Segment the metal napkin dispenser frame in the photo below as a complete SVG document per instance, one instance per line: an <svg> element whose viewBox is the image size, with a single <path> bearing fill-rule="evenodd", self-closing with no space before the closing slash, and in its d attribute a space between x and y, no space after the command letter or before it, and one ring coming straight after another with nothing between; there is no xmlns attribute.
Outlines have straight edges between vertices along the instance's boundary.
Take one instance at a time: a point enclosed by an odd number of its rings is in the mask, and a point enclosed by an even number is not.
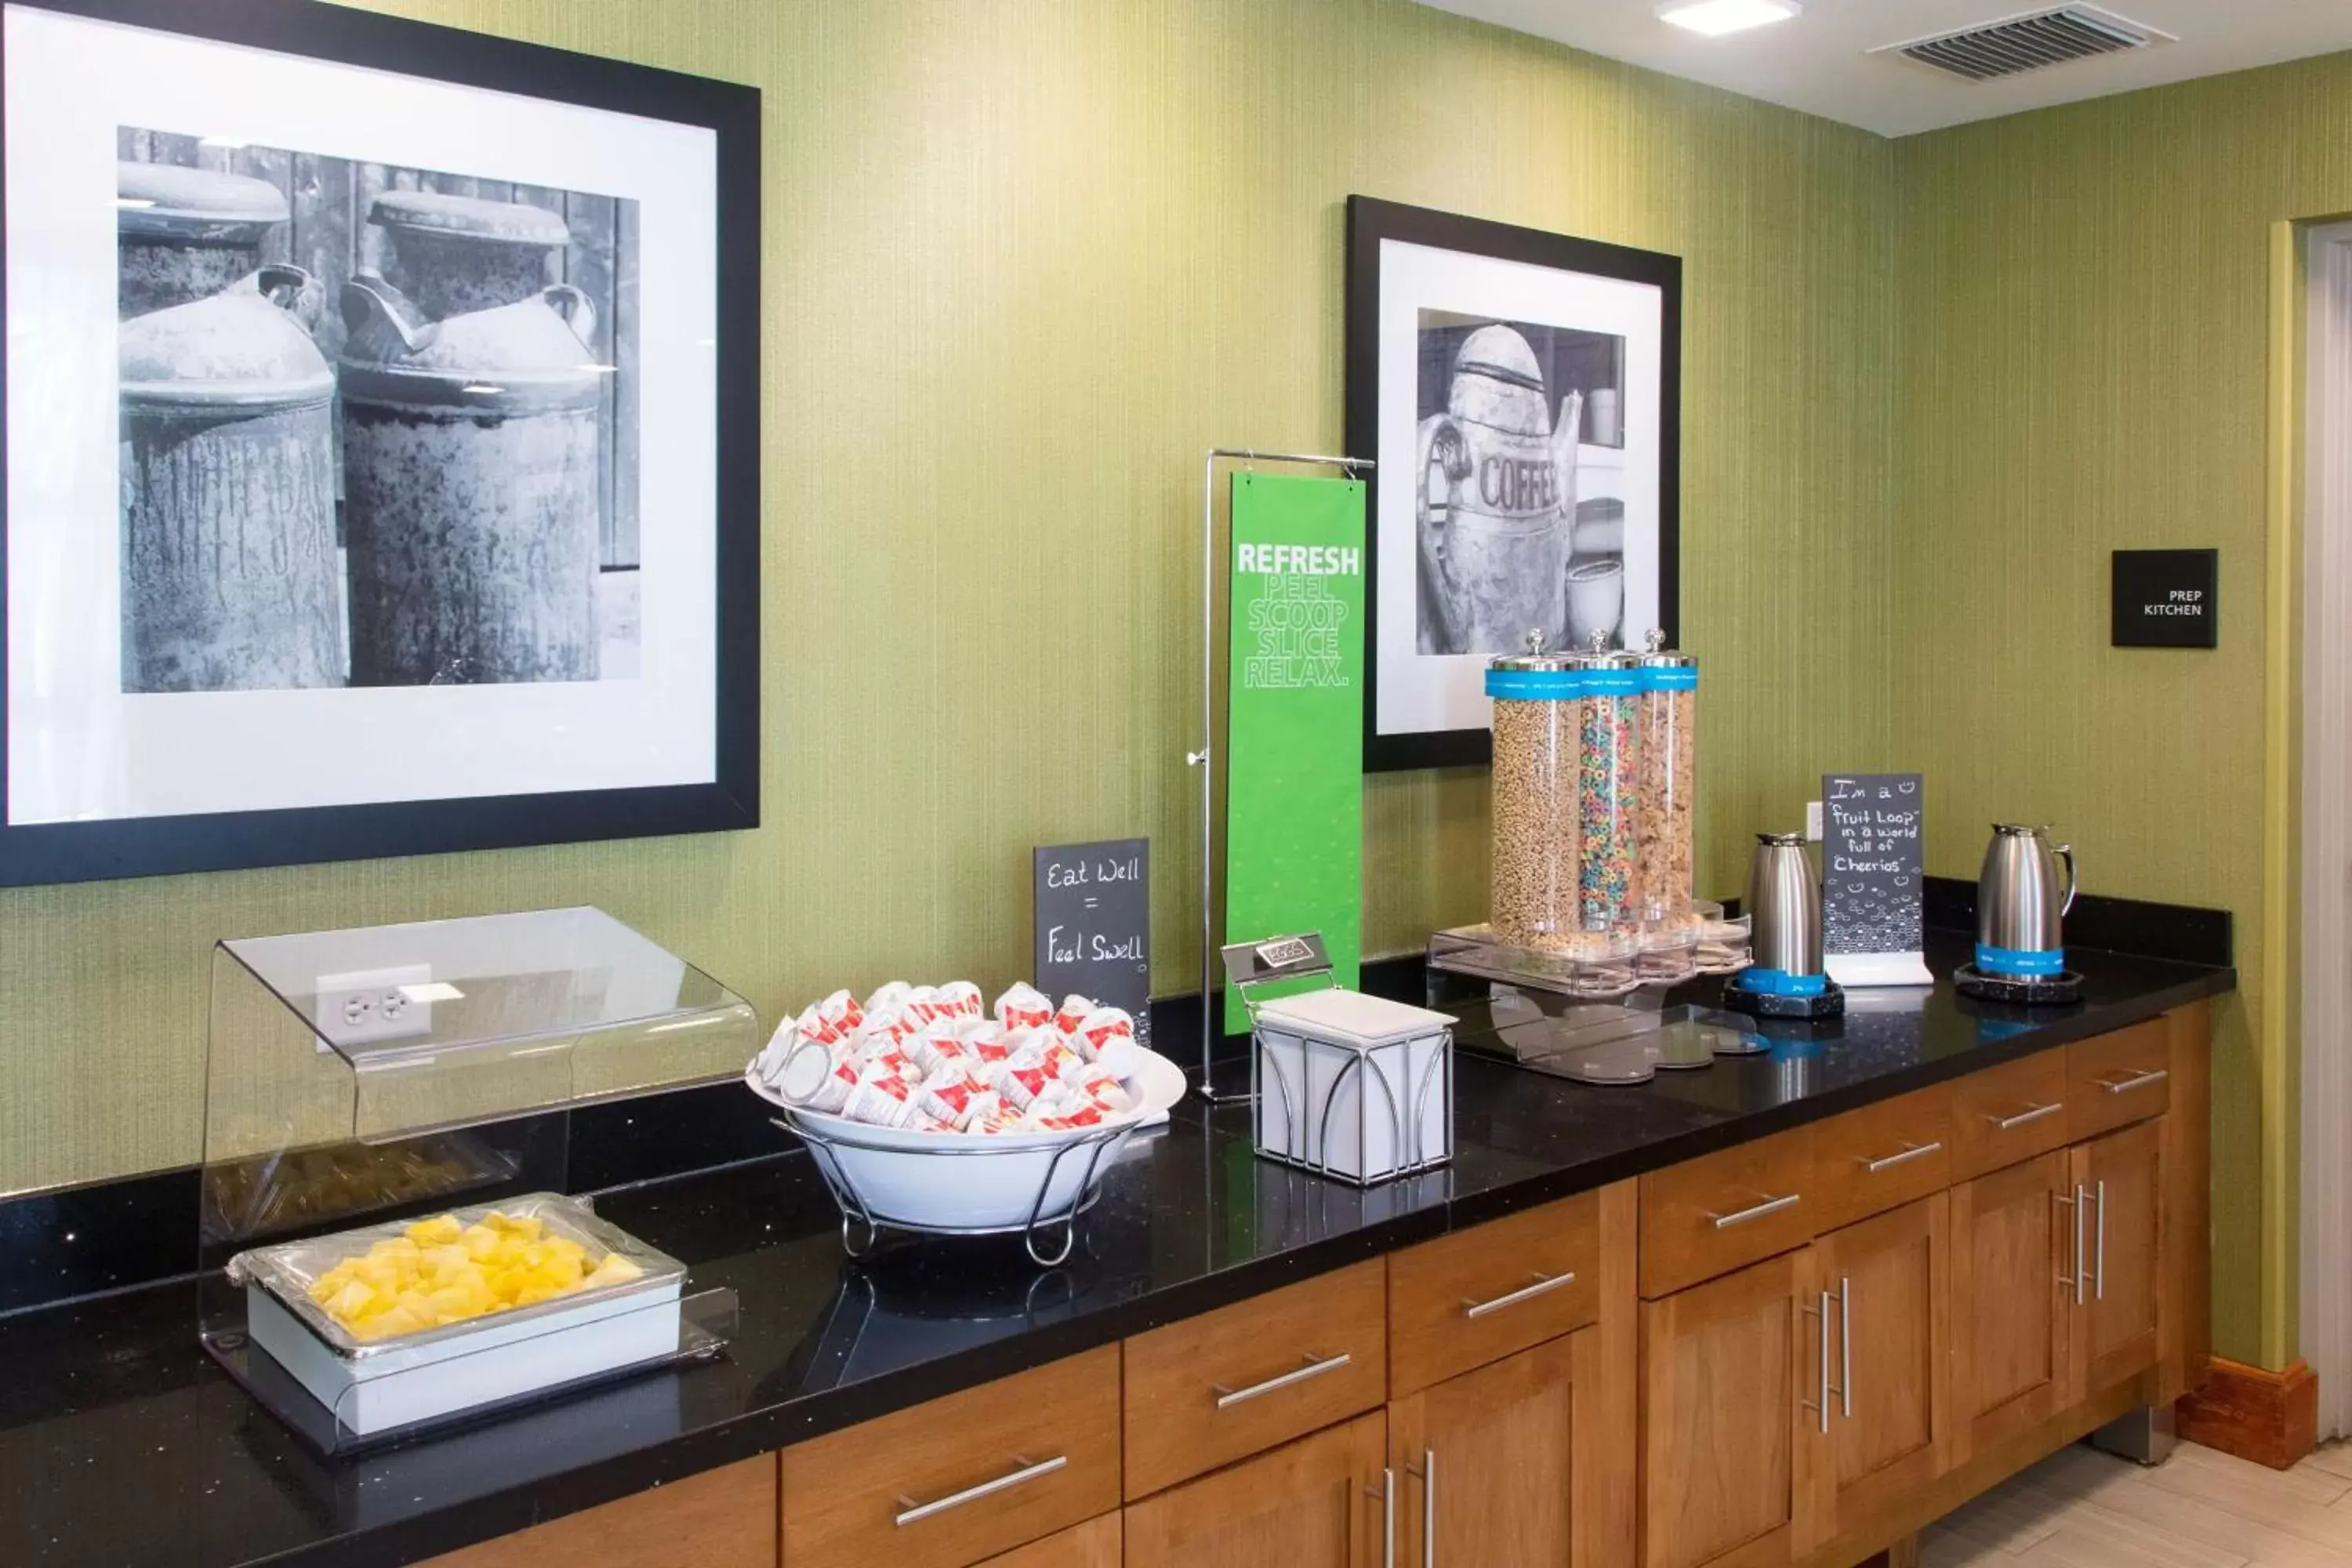
<svg viewBox="0 0 2352 1568"><path fill-rule="evenodd" d="M1221 951L1227 979L1244 1005L1252 1022L1251 1096L1255 1150L1260 1157L1363 1188L1444 1165L1451 1160L1453 1137L1453 1040L1451 1017L1348 992L1337 984L1324 939L1312 932L1229 945ZM1284 1003L1326 996L1336 992L1353 1002L1306 1005L1314 1012L1384 1011L1409 1026L1368 1035L1338 1022L1285 1016ZM1260 999L1255 990L1279 982L1323 981L1282 999Z"/></svg>

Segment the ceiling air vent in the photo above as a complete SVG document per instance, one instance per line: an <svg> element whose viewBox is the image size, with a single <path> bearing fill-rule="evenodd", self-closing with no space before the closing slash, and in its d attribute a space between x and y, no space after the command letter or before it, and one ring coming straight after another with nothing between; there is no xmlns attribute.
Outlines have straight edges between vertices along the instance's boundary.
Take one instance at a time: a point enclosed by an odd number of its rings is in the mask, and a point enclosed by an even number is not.
<svg viewBox="0 0 2352 1568"><path fill-rule="evenodd" d="M1954 32L1884 47L1870 53L1890 53L1971 82L1990 80L2081 58L2137 49L2173 40L2170 35L2088 5L2074 4L2018 16Z"/></svg>

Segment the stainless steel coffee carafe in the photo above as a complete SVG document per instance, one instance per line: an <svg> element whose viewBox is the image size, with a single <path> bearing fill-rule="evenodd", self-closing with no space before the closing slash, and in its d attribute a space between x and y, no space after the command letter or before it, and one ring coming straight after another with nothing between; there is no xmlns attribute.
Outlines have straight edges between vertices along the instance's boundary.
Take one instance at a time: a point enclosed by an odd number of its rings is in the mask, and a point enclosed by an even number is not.
<svg viewBox="0 0 2352 1568"><path fill-rule="evenodd" d="M2015 824L1996 824L1984 858L1978 892L1977 969L1989 974L2018 976L2056 975L2063 971L2063 918L2074 900L2077 871L2071 846L2052 844L2043 827Z"/></svg>
<svg viewBox="0 0 2352 1568"><path fill-rule="evenodd" d="M1744 909L1752 915L1753 965L1756 970L1798 977L1813 976L1822 973L1822 910L1818 882L1805 848L1804 836L1793 833L1760 833L1751 862Z"/></svg>

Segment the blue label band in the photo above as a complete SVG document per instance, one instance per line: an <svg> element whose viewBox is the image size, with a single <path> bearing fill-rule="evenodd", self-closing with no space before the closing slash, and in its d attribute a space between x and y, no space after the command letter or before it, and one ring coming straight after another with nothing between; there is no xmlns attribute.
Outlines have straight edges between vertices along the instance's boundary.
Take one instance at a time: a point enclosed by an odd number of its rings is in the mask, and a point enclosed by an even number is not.
<svg viewBox="0 0 2352 1568"><path fill-rule="evenodd" d="M1696 667L1649 667L1643 670L1643 683L1646 689L1655 690L1695 690L1698 683L1698 672Z"/></svg>
<svg viewBox="0 0 2352 1568"><path fill-rule="evenodd" d="M1582 672L1573 671L1489 669L1485 674L1485 691L1490 698L1523 700L1561 700L1578 699L1584 695Z"/></svg>
<svg viewBox="0 0 2352 1568"><path fill-rule="evenodd" d="M1827 976L1821 974L1799 975L1777 969L1751 968L1740 973L1734 984L1739 989L1756 994L1793 997L1811 997L1824 994Z"/></svg>
<svg viewBox="0 0 2352 1568"><path fill-rule="evenodd" d="M1639 672L1633 669L1599 669L1583 672L1586 694L1596 696L1615 696L1633 695L1641 691L1643 683Z"/></svg>
<svg viewBox="0 0 2352 1568"><path fill-rule="evenodd" d="M1988 974L2021 977L2054 977L2065 973L2065 956L2063 949L2042 950L2009 950L1979 943L1975 949L1976 968Z"/></svg>

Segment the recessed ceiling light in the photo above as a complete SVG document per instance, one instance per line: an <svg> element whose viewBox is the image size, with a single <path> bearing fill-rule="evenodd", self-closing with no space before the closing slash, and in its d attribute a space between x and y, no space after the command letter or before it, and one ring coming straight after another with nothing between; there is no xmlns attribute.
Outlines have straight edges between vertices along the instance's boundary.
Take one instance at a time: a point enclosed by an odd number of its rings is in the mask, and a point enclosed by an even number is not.
<svg viewBox="0 0 2352 1568"><path fill-rule="evenodd" d="M1801 13L1800 0L1664 0L1657 7L1657 16L1665 22L1707 37L1720 37L1789 19Z"/></svg>

